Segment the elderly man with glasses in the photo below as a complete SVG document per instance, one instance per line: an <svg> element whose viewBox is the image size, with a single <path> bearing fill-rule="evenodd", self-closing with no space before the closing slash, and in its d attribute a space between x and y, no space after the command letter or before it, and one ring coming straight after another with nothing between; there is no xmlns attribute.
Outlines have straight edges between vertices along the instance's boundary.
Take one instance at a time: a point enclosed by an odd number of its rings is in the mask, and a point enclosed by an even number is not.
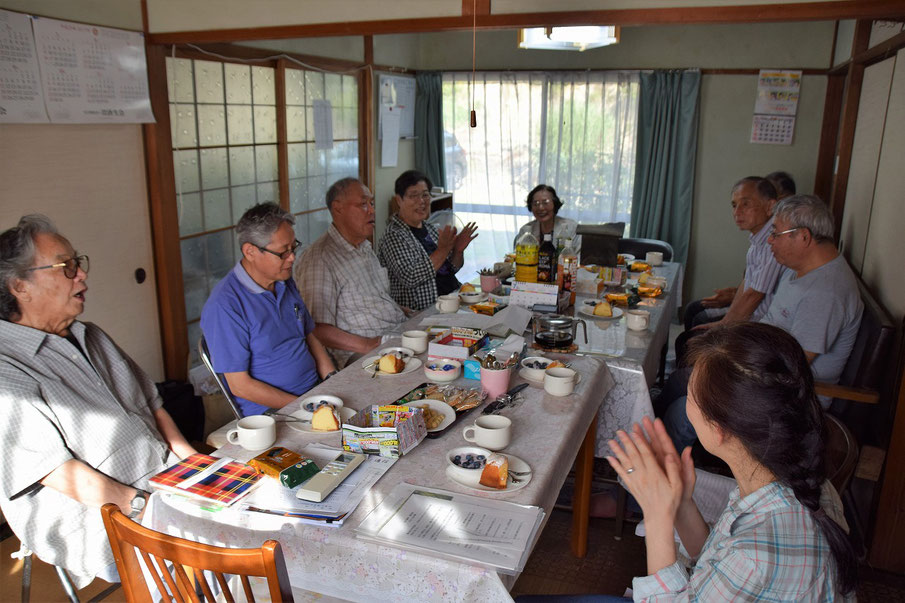
<svg viewBox="0 0 905 603"><path fill-rule="evenodd" d="M0 455L0 506L10 526L24 544L46 562L68 569L77 588L83 588L96 576L119 582L112 554L98 508L111 501L132 518L141 514L145 504L149 478L179 459L195 453L166 412L153 382L97 325L77 321L85 306L88 257L78 254L44 215L24 216L16 226L0 234Z"/></svg>
<svg viewBox="0 0 905 603"><path fill-rule="evenodd" d="M263 203L248 209L235 226L242 258L214 288L202 311L201 324L215 371L223 374L244 415L262 414L269 409L282 408L318 383L319 378L327 378L336 372L332 360L314 332L315 324L291 277L292 266L299 243L293 231L294 217L274 203Z"/></svg>
<svg viewBox="0 0 905 603"><path fill-rule="evenodd" d="M767 313L758 321L781 328L791 334L803 348L816 382L837 383L855 343L860 325L863 307L856 278L845 259L835 248L833 219L829 209L818 197L811 195L794 195L779 202L775 208L773 222L768 234L768 240L777 261L789 269L782 275ZM664 412L664 422L678 449L693 443L697 436L685 413L685 395L688 379L688 369L675 372L664 390L666 399L675 399ZM820 398L825 408L829 406L831 399Z"/></svg>

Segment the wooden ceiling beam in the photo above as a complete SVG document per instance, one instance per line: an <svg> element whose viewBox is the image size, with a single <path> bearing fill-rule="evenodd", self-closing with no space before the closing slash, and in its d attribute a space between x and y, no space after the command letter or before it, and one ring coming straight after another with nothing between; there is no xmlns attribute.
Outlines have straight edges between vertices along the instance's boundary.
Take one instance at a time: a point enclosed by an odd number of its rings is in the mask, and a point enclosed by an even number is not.
<svg viewBox="0 0 905 603"><path fill-rule="evenodd" d="M900 0L843 0L825 2L707 7L693 7L658 9L633 9L506 14L487 14L478 9L476 15L413 19L400 19L272 26L268 27L149 33L148 43L163 44L227 42L267 39L364 35L377 35L470 30L474 24L478 29L488 30L530 27L606 24L611 25L702 24L777 22L856 19L890 19L905 18L905 3Z"/></svg>

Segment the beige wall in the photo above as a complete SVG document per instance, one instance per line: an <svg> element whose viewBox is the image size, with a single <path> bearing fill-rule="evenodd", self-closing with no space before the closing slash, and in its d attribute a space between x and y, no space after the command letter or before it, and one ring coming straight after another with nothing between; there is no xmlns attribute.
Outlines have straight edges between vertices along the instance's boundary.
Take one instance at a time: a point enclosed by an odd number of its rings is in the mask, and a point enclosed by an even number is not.
<svg viewBox="0 0 905 603"><path fill-rule="evenodd" d="M46 17L131 30L142 31L141 0L0 0L0 8Z"/></svg>
<svg viewBox="0 0 905 603"><path fill-rule="evenodd" d="M905 154L905 50L900 50L897 55L869 68L865 77L856 131L849 185L847 192L843 224L847 227L858 223L859 229L851 229L843 251L898 325L905 316L905 281L902 277L905 254ZM857 144L867 128L877 139L875 145ZM851 182L870 182L872 186L859 186L853 190ZM873 108L871 112L860 111L866 101Z"/></svg>
<svg viewBox="0 0 905 603"><path fill-rule="evenodd" d="M142 131L139 125L0 125L0 229L13 227L23 214L43 213L50 217L78 251L91 256L84 320L97 323L156 380L163 379L162 360L146 184ZM143 284L136 283L133 272L144 267L148 277Z"/></svg>

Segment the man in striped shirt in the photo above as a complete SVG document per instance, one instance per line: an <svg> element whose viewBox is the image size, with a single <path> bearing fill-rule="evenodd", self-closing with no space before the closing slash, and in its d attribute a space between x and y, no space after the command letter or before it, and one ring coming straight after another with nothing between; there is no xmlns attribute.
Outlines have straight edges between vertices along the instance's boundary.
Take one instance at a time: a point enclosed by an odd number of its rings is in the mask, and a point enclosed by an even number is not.
<svg viewBox="0 0 905 603"><path fill-rule="evenodd" d="M705 329L721 323L749 320L756 321L766 314L784 268L775 259L767 240L773 221L772 213L776 200L776 192L772 184L765 178L751 176L742 179L734 185L731 195L733 218L740 230L748 231L750 245L746 255L746 266L744 276L722 318L696 325L693 329ZM676 339L676 358L679 365L684 357L685 344L692 335L692 331L687 331Z"/></svg>

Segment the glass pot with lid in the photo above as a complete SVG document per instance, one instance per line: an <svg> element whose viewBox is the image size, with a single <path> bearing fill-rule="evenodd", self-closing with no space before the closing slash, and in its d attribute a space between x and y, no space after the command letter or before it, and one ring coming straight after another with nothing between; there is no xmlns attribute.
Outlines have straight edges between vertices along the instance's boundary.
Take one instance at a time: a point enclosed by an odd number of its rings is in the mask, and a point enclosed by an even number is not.
<svg viewBox="0 0 905 603"><path fill-rule="evenodd" d="M585 344L588 340L585 320L559 315L542 316L538 315L533 318L533 333L536 344L546 348L567 348L571 346L577 335L577 326L581 324Z"/></svg>

